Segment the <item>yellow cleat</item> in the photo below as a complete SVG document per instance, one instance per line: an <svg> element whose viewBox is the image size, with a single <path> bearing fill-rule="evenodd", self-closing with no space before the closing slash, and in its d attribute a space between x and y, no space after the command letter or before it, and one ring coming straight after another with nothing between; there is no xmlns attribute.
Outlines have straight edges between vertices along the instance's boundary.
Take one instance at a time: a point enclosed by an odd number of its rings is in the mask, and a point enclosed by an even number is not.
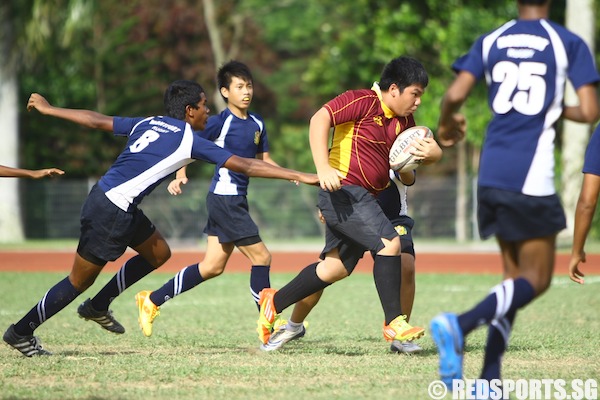
<svg viewBox="0 0 600 400"><path fill-rule="evenodd" d="M152 302L150 298L151 291L142 291L137 293L135 297L139 312L138 321L140 327L143 333L146 337L150 337L152 334L152 325L155 318L160 314L159 307Z"/></svg>
<svg viewBox="0 0 600 400"><path fill-rule="evenodd" d="M277 290L270 288L266 288L261 291L259 301L260 308L259 317L257 321L257 332L260 340L263 344L267 343L273 330L277 320L280 318L276 311L273 302L273 297Z"/></svg>
<svg viewBox="0 0 600 400"><path fill-rule="evenodd" d="M410 341L417 339L423 336L425 332L425 328L411 326L406 320L406 315L400 315L391 322L386 327L385 323L383 329L383 334L386 341L390 342L397 340L401 342Z"/></svg>

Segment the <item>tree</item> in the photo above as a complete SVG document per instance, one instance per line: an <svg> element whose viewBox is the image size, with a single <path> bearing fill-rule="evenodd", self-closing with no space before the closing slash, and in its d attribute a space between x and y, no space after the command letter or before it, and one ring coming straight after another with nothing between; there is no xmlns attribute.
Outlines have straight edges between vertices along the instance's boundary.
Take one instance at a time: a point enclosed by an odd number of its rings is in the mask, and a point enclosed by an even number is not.
<svg viewBox="0 0 600 400"><path fill-rule="evenodd" d="M567 218L567 230L563 233L566 238L572 238L576 205L583 177L581 172L585 150L593 127L589 124L583 124L565 120L562 126L562 150L560 159L562 172L561 177L561 195ZM567 0L566 23L567 28L581 36L594 53L594 24L595 18L592 0ZM572 104L577 102L577 97L571 85L568 85L565 94L565 104Z"/></svg>
<svg viewBox="0 0 600 400"><path fill-rule="evenodd" d="M18 57L15 45L15 30L19 20L15 5L10 2L1 2L0 7L0 17L3 22L0 28L0 52L4 55L4 59L0 66L0 119L3 123L3 144L0 148L0 158L2 164L15 167L19 166L18 149L18 100L17 61ZM23 239L23 231L20 217L21 213L19 200L18 179L0 179L0 242L19 241Z"/></svg>

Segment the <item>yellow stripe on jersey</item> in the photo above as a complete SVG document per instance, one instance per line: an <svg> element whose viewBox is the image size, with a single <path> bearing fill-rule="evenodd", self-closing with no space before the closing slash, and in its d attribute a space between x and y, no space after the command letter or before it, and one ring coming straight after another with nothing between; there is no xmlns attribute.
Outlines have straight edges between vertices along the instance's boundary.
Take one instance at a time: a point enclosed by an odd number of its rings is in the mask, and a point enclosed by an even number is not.
<svg viewBox="0 0 600 400"><path fill-rule="evenodd" d="M354 132L354 122L351 121L337 126L335 126L335 133L333 137L333 141L329 159L329 163L331 167L336 169L342 173L345 178L349 171L352 153L353 138Z"/></svg>

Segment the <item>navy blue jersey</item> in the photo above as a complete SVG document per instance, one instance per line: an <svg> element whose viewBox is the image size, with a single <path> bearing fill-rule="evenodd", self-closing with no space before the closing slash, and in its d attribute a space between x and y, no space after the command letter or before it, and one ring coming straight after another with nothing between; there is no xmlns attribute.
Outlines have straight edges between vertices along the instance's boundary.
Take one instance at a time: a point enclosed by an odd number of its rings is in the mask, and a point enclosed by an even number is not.
<svg viewBox="0 0 600 400"><path fill-rule="evenodd" d="M583 168L582 172L585 173L592 174L600 176L600 125L598 125L595 130L589 142L586 150Z"/></svg>
<svg viewBox="0 0 600 400"><path fill-rule="evenodd" d="M218 115L209 117L205 130L197 133L201 136L213 142L219 146L238 156L249 158L255 158L257 154L268 152L268 143L265 125L261 117L250 112L247 119L242 119L234 115L228 108ZM234 172L217 165L214 174L209 191L219 195L247 195L247 188L250 180L246 175Z"/></svg>
<svg viewBox="0 0 600 400"><path fill-rule="evenodd" d="M548 20L536 20L512 20L495 30L480 37L474 44L468 54L458 59L452 67L457 71L468 71L478 79L485 79L488 86L489 102L493 117L488 127L479 168L479 185L514 191L533 196L544 196L554 194L554 148L555 130L554 125L562 113L566 79L570 80L575 89L600 80L590 50L583 40L562 26Z"/></svg>
<svg viewBox="0 0 600 400"><path fill-rule="evenodd" d="M115 117L113 121L113 131L116 136L128 136L127 146L98 183L109 199L121 209L128 211L132 205L136 205L162 181L169 175L183 166L197 159L213 163L220 167L231 157L231 153L194 134L190 125L184 121L168 117L157 116L144 118L129 118Z"/></svg>

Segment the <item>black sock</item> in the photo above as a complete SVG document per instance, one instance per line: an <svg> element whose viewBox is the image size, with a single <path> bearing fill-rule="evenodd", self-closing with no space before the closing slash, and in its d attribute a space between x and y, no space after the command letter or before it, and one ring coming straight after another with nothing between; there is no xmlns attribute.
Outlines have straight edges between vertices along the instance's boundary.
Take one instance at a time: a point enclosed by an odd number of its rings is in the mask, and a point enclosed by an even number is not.
<svg viewBox="0 0 600 400"><path fill-rule="evenodd" d="M259 294L263 289L271 287L270 282L270 266L253 265L251 269L250 280L250 288L251 294L259 310L260 310L260 305L258 304L259 298Z"/></svg>
<svg viewBox="0 0 600 400"><path fill-rule="evenodd" d="M126 261L113 278L97 293L95 297L91 299L91 304L94 309L98 311L103 311L108 310L110 303L126 289L156 269L139 255L137 255Z"/></svg>
<svg viewBox="0 0 600 400"><path fill-rule="evenodd" d="M303 269L295 278L282 288L276 292L273 299L273 303L276 311L278 314L291 305L325 288L331 284L326 282L325 282L318 277L316 271L317 263L313 263Z"/></svg>
<svg viewBox="0 0 600 400"><path fill-rule="evenodd" d="M68 277L66 277L51 288L42 298L20 321L15 324L15 329L16 333L23 336L32 335L34 330L47 320L67 306L80 294L71 283Z"/></svg>
<svg viewBox="0 0 600 400"><path fill-rule="evenodd" d="M376 255L374 259L373 275L376 287L385 316L385 325L387 325L396 318L402 314L400 299L401 275L401 256L390 256Z"/></svg>

